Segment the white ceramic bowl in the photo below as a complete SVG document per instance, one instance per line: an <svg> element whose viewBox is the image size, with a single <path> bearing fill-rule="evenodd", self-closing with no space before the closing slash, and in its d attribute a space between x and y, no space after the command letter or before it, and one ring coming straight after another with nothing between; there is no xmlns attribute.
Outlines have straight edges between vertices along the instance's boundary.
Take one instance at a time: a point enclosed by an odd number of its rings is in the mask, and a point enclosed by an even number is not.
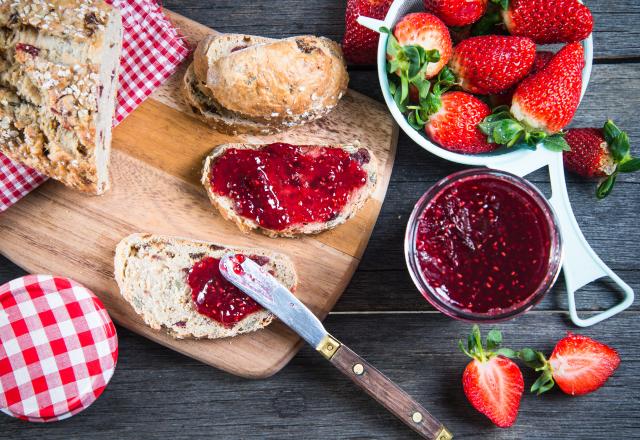
<svg viewBox="0 0 640 440"><path fill-rule="evenodd" d="M389 34L381 34L377 55L377 68L380 85L386 104L396 122L413 141L431 153L448 160L462 164L480 166L498 167L502 164L524 158L530 154L530 150L509 150L502 148L490 153L471 155L452 152L445 149L432 142L423 131L416 130L409 125L405 116L399 110L390 92L386 68L386 48ZM365 17L359 17L359 23L369 28L378 30L382 25L392 30L400 19L407 14L413 12L424 12L423 0L395 0L392 5L384 21L380 21ZM582 98L586 90L590 78L593 58L593 43L591 35L582 43L585 50L585 65L582 75Z"/></svg>

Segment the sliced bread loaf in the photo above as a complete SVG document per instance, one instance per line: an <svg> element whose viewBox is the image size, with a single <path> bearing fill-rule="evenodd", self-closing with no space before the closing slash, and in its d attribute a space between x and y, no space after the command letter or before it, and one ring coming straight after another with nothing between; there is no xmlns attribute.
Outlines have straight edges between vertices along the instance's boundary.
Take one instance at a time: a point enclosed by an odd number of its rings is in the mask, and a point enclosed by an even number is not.
<svg viewBox="0 0 640 440"><path fill-rule="evenodd" d="M218 132L231 135L244 134L263 135L272 134L280 132L283 128L277 128L234 115L224 111L220 111L211 98L208 91L204 86L197 78L194 71L194 66L192 63L188 68L185 74L183 82L183 88L184 94L193 112L204 122Z"/></svg>
<svg viewBox="0 0 640 440"><path fill-rule="evenodd" d="M184 93L194 112L215 129L230 134L272 134L322 117L334 108L347 90L348 76L340 47L334 42L323 37L301 36L278 40L238 34L222 34L208 37L200 42L194 54L194 61L184 77Z"/></svg>
<svg viewBox="0 0 640 440"><path fill-rule="evenodd" d="M196 309L192 297L192 292L188 282L189 270L197 263L207 257L219 259L228 252L240 253L249 256L270 271L290 290L295 290L297 278L292 262L284 255L263 249L238 248L201 241L147 234L133 234L123 239L116 247L114 266L115 277L122 295L149 326L155 329L164 329L175 338L205 338L212 339L228 337L265 328L272 320L274 315L263 309L250 314L232 326L226 326L209 317L199 313Z"/></svg>
<svg viewBox="0 0 640 440"><path fill-rule="evenodd" d="M371 151L357 144L351 145L302 146L308 150L325 147L342 149L348 153L360 166L366 173L366 183L349 195L349 201L333 218L325 222L313 222L293 224L282 230L277 230L263 227L254 220L238 213L233 199L214 192L211 182L215 162L230 149L260 150L269 144L224 144L215 148L205 159L201 181L206 190L211 202L218 210L225 219L232 221L245 233L256 230L270 237L293 237L305 234L316 234L333 228L345 222L356 214L375 190L377 180L378 166L377 159Z"/></svg>
<svg viewBox="0 0 640 440"><path fill-rule="evenodd" d="M264 44L276 41L277 40L265 37L240 34L218 34L208 36L199 42L194 52L193 61L194 71L197 79L205 84L207 80L209 67L212 63L225 56L252 46L260 44Z"/></svg>
<svg viewBox="0 0 640 440"><path fill-rule="evenodd" d="M10 158L33 168L76 189L95 194L102 194L108 187L108 167L120 52L122 39L122 25L119 11L101 0L76 0L41 2L19 0L0 3L0 108L0 151Z"/></svg>

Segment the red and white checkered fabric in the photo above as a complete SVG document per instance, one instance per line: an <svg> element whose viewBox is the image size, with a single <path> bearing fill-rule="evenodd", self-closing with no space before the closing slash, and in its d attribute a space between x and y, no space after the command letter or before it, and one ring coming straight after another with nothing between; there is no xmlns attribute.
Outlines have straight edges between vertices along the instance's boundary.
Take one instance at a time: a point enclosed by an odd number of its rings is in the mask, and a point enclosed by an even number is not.
<svg viewBox="0 0 640 440"><path fill-rule="evenodd" d="M90 291L72 280L45 275L30 275L12 281L0 287L0 410L14 417L35 422L50 422L64 419L83 410L96 400L111 379L117 361L118 347L115 327L100 300Z"/></svg>
<svg viewBox="0 0 640 440"><path fill-rule="evenodd" d="M124 30L123 45L119 75L120 81L113 126L117 125L167 79L174 73L180 63L188 56L189 48L178 32L165 16L157 2L153 0L105 0L121 10ZM46 177L29 168L13 163L0 152L0 214L47 179Z"/></svg>

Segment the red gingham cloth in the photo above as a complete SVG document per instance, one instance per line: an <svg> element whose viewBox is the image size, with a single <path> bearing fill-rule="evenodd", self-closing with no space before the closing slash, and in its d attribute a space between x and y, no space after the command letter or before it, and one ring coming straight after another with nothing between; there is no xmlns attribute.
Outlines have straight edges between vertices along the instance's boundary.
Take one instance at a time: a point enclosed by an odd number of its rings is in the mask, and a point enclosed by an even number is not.
<svg viewBox="0 0 640 440"><path fill-rule="evenodd" d="M100 300L86 288L68 279L44 275L30 275L12 281L0 287L0 410L14 417L35 422L47 422L65 419L89 406L102 392L113 375L118 355L117 337L115 327Z"/></svg>
<svg viewBox="0 0 640 440"><path fill-rule="evenodd" d="M119 86L116 111L114 117L113 126L117 125L167 79L173 74L178 66L188 55L189 49L186 43L165 16L155 0L104 0L121 10L124 32L122 53L120 61ZM46 177L33 170L11 162L0 152L0 214L46 180Z"/></svg>

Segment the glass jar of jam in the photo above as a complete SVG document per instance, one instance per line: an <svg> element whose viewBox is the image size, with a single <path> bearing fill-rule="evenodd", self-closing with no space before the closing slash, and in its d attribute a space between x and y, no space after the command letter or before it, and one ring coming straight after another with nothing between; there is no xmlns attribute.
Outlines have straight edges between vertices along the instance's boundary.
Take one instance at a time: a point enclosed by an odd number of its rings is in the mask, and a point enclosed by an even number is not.
<svg viewBox="0 0 640 440"><path fill-rule="evenodd" d="M437 309L454 318L475 322L506 320L527 311L541 300L545 293L552 288L560 272L562 257L562 244L555 214L543 194L526 180L506 172L484 169L471 169L455 173L441 180L425 193L417 203L409 220L405 240L405 256L411 277L422 295Z"/></svg>

